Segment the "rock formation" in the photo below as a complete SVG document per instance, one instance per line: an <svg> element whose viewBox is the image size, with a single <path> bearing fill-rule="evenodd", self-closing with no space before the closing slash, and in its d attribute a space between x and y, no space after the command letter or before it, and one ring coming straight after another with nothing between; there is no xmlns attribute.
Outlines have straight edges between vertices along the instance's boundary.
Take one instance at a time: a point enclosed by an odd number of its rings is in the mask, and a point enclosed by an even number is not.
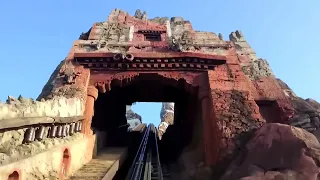
<svg viewBox="0 0 320 180"><path fill-rule="evenodd" d="M292 104L295 111L295 113L290 122L291 125L294 126L302 128L310 132L314 132L319 128L320 124L320 105L317 101L310 99L303 99L295 94L288 85L279 79L277 79L281 87L290 100Z"/></svg>
<svg viewBox="0 0 320 180"><path fill-rule="evenodd" d="M319 172L319 163L318 156L319 144L311 132L320 138L320 104L310 98L305 100L295 95L289 87L275 76L266 60L257 56L240 31L230 32L229 41L224 39L222 34L194 30L190 22L181 17L166 18L162 17L148 19L147 13L137 10L133 17L118 8L110 13L107 21L94 23L88 32L82 34L73 44L67 56L57 67L49 79L36 101L30 99L9 97L6 103L0 103L0 179L7 179L12 174L29 179L47 179L67 177L92 159L98 149L104 147L107 138L109 144L124 146L127 130L119 127L134 119L142 118L127 107L135 102L175 102L164 103L159 128L162 146L159 153L166 154L168 162L174 158L174 165L178 168L173 168L172 172L179 179L217 179L223 174L222 179L278 179L293 178L307 180L315 180ZM237 160L229 165L238 156Z"/></svg>
<svg viewBox="0 0 320 180"><path fill-rule="evenodd" d="M161 123L160 124L158 127L158 135L161 140L162 135L165 133L168 126L173 124L174 122L174 103L162 103L162 106L160 114Z"/></svg>
<svg viewBox="0 0 320 180"><path fill-rule="evenodd" d="M259 180L257 179L266 180L290 179L301 180L317 180L319 172L320 152L320 145L317 139L310 133L302 129L283 124L271 123L264 125L258 130L250 141L246 145L244 150L234 162L229 166L221 180Z"/></svg>
<svg viewBox="0 0 320 180"><path fill-rule="evenodd" d="M142 123L142 119L141 116L134 112L131 108L131 106L126 106L126 115L127 121L129 125L128 129L130 130L135 128L137 126L141 124Z"/></svg>

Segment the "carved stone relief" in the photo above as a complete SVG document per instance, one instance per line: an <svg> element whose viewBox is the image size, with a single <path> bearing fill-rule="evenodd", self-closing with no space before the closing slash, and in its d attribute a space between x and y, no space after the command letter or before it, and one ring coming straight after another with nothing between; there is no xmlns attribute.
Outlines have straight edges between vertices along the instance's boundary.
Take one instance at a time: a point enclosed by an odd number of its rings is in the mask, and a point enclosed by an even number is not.
<svg viewBox="0 0 320 180"><path fill-rule="evenodd" d="M101 35L100 41L113 42L118 42L127 40L129 33L129 27L126 27L122 25L119 24L121 23L106 23L101 27L103 28L103 32Z"/></svg>
<svg viewBox="0 0 320 180"><path fill-rule="evenodd" d="M184 31L180 37L177 37L177 36L169 38L169 45L170 49L174 50L175 51L180 51L180 52L189 50L192 46L193 42L191 35L189 31Z"/></svg>
<svg viewBox="0 0 320 180"><path fill-rule="evenodd" d="M63 83L66 84L74 84L76 82L76 78L80 75L81 75L81 73L78 68L75 68L71 62L66 62L64 66L61 69L59 75L62 79L63 77Z"/></svg>
<svg viewBox="0 0 320 180"><path fill-rule="evenodd" d="M125 47L125 42L129 41L129 37L130 27L123 24L117 23L112 23L108 22L106 23L102 23L96 24L96 28L101 29L102 29L102 32L100 38L97 42L97 43L90 45L96 47L89 49L92 51L96 50L98 51L101 49L106 50L112 52L125 52L129 49Z"/></svg>

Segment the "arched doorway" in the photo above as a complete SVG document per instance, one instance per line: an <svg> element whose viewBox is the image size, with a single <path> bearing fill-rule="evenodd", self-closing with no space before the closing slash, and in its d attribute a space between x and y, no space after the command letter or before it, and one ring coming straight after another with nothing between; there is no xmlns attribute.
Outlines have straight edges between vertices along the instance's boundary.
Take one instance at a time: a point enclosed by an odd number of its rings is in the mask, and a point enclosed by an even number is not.
<svg viewBox="0 0 320 180"><path fill-rule="evenodd" d="M177 104L176 111L177 111L175 119L177 119L177 124L179 119L183 119L186 113L181 109L186 109L187 99L191 97L196 100L198 96L197 92L199 87L189 84L184 78L177 79L165 77L156 73L142 73L134 77L130 77L130 80L126 79L113 79L110 83L110 90L106 91L100 91L97 99L94 105L94 115L92 119L92 127L101 131L108 131L107 145L114 146L126 146L125 142L127 138L122 134L126 134L126 126L122 126L127 123L125 115L126 109L126 105L130 105L135 102L174 102ZM154 115L159 117L159 114Z"/></svg>
<svg viewBox="0 0 320 180"><path fill-rule="evenodd" d="M16 171L15 171L8 176L8 180L19 180L20 178L20 176L18 172Z"/></svg>
<svg viewBox="0 0 320 180"><path fill-rule="evenodd" d="M63 152L61 167L60 172L60 180L64 180L67 175L70 164L71 158L70 153L68 149L65 149Z"/></svg>

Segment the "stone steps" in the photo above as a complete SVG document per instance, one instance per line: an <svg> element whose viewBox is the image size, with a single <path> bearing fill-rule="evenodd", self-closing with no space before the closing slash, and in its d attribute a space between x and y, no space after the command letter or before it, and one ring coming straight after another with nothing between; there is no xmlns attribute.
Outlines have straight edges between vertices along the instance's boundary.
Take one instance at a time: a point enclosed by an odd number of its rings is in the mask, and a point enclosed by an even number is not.
<svg viewBox="0 0 320 180"><path fill-rule="evenodd" d="M119 148L117 149L113 148L109 148L107 149L102 151L99 155L81 168L70 177L69 176L68 180L101 180L105 178L109 179L110 176L111 180L121 165L122 164L121 159L125 159L124 158L126 154L126 150L123 148Z"/></svg>

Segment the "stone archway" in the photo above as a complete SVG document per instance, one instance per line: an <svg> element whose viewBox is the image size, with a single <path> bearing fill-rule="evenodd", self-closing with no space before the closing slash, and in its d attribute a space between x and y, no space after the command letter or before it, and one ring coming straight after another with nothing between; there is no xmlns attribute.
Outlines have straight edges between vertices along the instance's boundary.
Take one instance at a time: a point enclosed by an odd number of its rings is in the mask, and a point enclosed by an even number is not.
<svg viewBox="0 0 320 180"><path fill-rule="evenodd" d="M212 101L210 97L210 88L208 82L208 76L207 72L164 72L110 72L98 73L92 73L90 79L89 85L87 91L87 97L85 113L85 120L83 123L83 132L88 135L93 133L91 130L92 118L94 115L94 105L99 93L106 93L112 90L113 88L129 86L144 78L152 77L154 81L158 80L160 82L169 84L177 87L182 88L189 93L194 93L196 86L197 92L197 99L199 100L202 111L202 120L201 118L203 129L201 137L203 138L204 143L204 147L203 147L205 155L204 162L214 159L218 156L217 151L215 147L219 147L220 141L213 137L220 137L212 135L218 133L217 131L211 128L217 126L213 124L212 107Z"/></svg>

